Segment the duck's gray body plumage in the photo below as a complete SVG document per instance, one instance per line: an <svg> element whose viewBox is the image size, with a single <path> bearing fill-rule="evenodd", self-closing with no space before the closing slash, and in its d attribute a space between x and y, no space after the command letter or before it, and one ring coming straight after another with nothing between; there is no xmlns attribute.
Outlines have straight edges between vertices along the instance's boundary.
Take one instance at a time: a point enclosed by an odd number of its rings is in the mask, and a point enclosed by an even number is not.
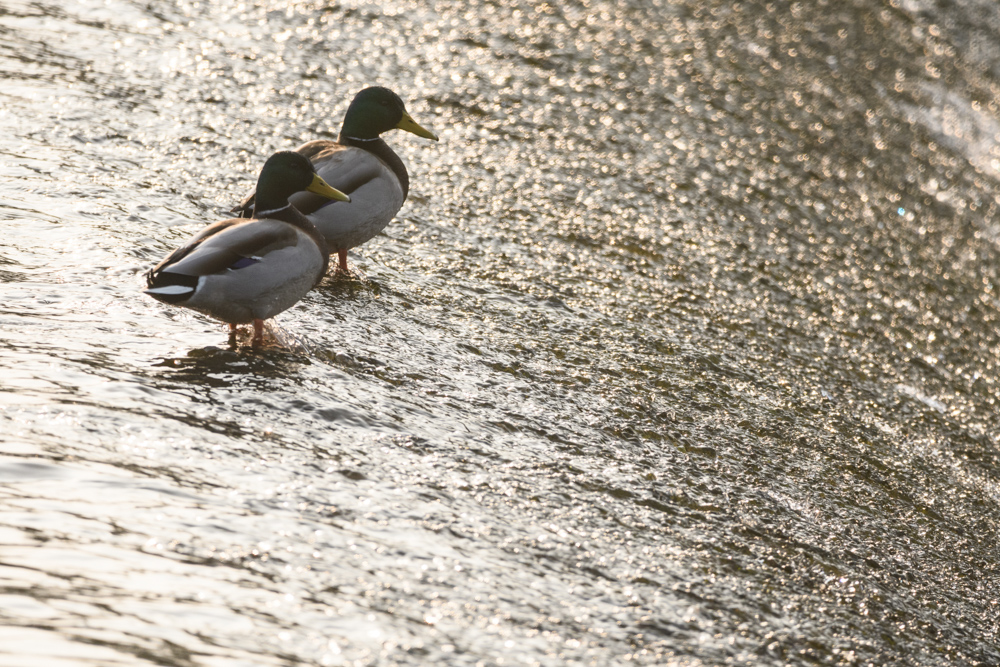
<svg viewBox="0 0 1000 667"><path fill-rule="evenodd" d="M269 319L295 304L323 277L327 264L327 257L313 237L289 223L272 219L233 219L215 223L198 234L166 258L149 273L147 293L165 302L189 308L231 324L240 324Z"/></svg>

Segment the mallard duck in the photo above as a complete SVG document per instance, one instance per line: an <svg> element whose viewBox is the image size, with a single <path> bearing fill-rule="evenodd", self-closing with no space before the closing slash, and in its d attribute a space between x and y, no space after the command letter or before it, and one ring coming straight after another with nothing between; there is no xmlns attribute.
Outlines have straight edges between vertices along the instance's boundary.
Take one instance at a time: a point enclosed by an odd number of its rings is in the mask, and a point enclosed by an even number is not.
<svg viewBox="0 0 1000 667"><path fill-rule="evenodd" d="M370 87L359 92L349 106L337 141L323 140L309 141L295 150L310 159L321 178L351 196L350 204L339 204L301 191L289 199L325 236L331 252L337 251L340 271L347 272L347 251L372 239L384 229L401 207L408 193L409 177L404 163L379 135L392 129L401 129L427 139L438 140L435 134L422 127L407 113L403 102L397 94L385 87ZM231 211L247 217L253 209L255 194L251 194Z"/></svg>
<svg viewBox="0 0 1000 667"><path fill-rule="evenodd" d="M256 188L257 195L252 219L235 218L217 222L205 228L169 255L146 274L147 286L145 293L162 302L192 309L228 323L233 332L238 324L254 323L253 345L263 342L263 322L295 304L324 276L328 266L328 247L323 237L311 222L288 201L292 194L304 190L326 199L351 201L347 195L329 186L315 171L309 160L298 153L286 151L274 154L263 165Z"/></svg>

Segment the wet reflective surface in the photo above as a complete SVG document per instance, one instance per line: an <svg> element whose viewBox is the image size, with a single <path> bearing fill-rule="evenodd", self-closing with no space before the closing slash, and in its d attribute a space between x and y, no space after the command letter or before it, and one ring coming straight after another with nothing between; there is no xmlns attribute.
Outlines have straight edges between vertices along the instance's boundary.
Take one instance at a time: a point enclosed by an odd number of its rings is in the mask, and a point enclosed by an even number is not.
<svg viewBox="0 0 1000 667"><path fill-rule="evenodd" d="M0 665L967 665L1000 663L998 513L998 206L1000 202L1000 10L986 1L942 8L922 0L831 2L372 3L90 0L29 2L0 3L0 443ZM439 145L396 132L385 137L411 168L410 198L385 235L351 253L355 279L329 279L278 320L274 333L287 344L254 352L209 319L161 305L140 293L142 272L203 224L226 216L271 152L336 133L352 94L373 82L394 87L416 119L442 136Z"/></svg>

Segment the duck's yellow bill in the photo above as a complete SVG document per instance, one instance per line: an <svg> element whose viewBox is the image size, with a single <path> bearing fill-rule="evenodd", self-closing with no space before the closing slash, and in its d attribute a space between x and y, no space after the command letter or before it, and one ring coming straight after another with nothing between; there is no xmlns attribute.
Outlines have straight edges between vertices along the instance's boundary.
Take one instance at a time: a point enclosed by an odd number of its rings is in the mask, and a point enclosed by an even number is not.
<svg viewBox="0 0 1000 667"><path fill-rule="evenodd" d="M396 126L396 128L412 133L420 137L438 141L438 137L432 132L419 125L408 113L404 112L401 120Z"/></svg>
<svg viewBox="0 0 1000 667"><path fill-rule="evenodd" d="M330 186L316 173L311 184L307 187L307 191L335 200L349 202L351 201L350 197L346 194Z"/></svg>

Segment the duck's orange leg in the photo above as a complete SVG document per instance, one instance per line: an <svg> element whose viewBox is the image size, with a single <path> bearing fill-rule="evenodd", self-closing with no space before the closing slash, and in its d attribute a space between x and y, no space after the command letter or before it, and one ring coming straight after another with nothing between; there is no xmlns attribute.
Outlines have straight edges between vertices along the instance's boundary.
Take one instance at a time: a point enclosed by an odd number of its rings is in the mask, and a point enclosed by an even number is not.
<svg viewBox="0 0 1000 667"><path fill-rule="evenodd" d="M257 347L263 344L263 320L254 318L253 323L254 335L252 341L252 346Z"/></svg>

